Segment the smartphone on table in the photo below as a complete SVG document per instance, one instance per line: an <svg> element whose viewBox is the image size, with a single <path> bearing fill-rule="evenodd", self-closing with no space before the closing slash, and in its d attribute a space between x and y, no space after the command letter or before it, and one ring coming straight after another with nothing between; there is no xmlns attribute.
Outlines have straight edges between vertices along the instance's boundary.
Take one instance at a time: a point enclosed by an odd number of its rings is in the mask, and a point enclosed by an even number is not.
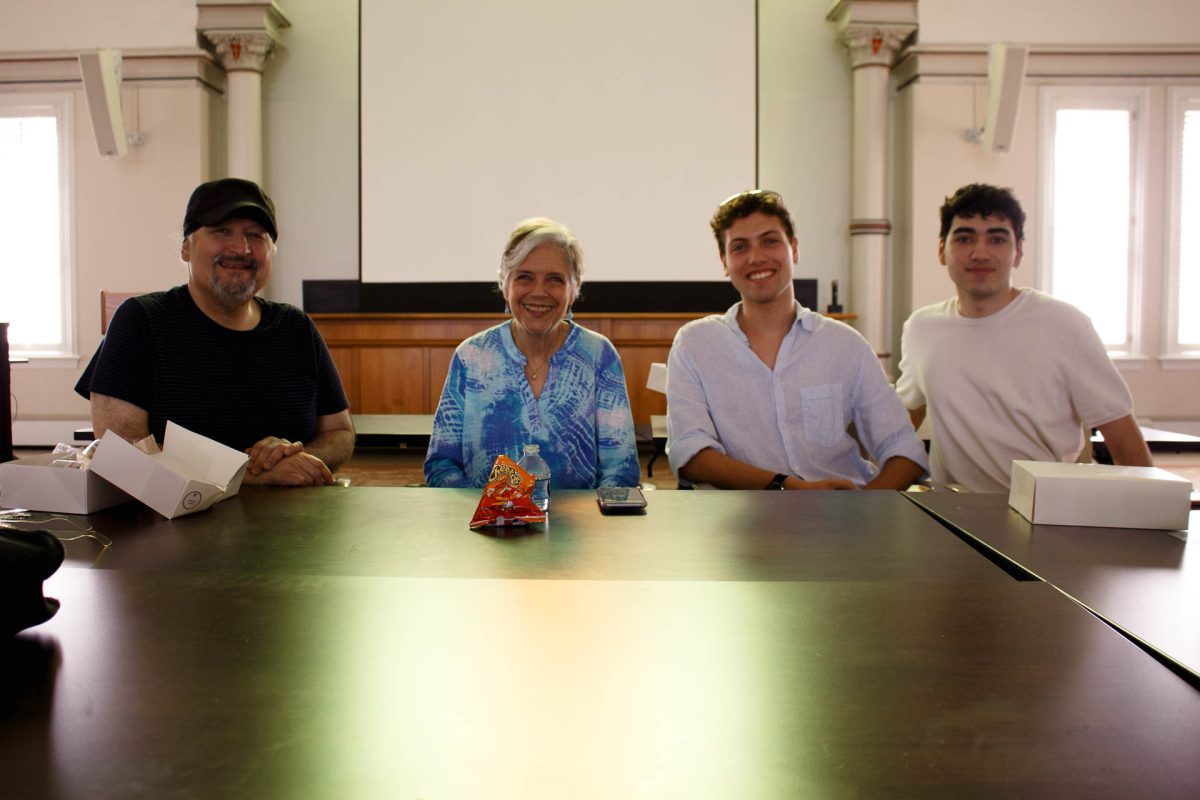
<svg viewBox="0 0 1200 800"><path fill-rule="evenodd" d="M629 513L642 513L647 505L646 498L639 487L601 487L597 490L597 499L601 512L606 514Z"/></svg>

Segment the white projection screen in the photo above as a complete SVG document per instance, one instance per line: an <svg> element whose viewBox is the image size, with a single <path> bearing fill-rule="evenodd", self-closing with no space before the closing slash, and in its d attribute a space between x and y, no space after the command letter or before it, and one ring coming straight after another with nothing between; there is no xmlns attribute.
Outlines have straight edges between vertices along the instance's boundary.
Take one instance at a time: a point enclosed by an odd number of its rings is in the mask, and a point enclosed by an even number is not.
<svg viewBox="0 0 1200 800"><path fill-rule="evenodd" d="M361 279L364 283L492 281L507 236L518 220L547 215L567 224L578 235L585 253L585 280L624 281L721 280L721 273L707 221L722 198L754 185L756 178L756 23L755 0L361 0Z"/></svg>

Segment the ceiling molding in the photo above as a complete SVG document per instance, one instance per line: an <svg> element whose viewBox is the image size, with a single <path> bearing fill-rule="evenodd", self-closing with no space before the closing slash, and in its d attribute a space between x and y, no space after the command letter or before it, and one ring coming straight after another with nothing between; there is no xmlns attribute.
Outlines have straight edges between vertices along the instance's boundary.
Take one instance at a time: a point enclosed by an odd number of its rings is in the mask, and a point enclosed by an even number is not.
<svg viewBox="0 0 1200 800"><path fill-rule="evenodd" d="M1031 45L1025 79L1034 83L1061 80L1200 80L1200 45L1172 46L1069 46ZM935 79L987 80L987 44L958 46L942 45L916 45L908 48L897 57L891 72L898 86L902 87L916 80Z"/></svg>
<svg viewBox="0 0 1200 800"><path fill-rule="evenodd" d="M122 59L121 69L123 82L194 81L222 94L225 90L226 79L224 71L209 51L198 48L128 49L121 51ZM77 51L41 51L36 52L0 54L0 84L62 84L81 83L80 71Z"/></svg>

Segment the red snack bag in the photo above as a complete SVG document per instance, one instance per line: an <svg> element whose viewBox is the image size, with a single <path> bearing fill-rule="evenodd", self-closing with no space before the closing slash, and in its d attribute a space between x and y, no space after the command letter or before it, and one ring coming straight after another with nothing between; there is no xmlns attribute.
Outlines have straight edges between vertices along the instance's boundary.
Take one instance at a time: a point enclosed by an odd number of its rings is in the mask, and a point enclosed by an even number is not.
<svg viewBox="0 0 1200 800"><path fill-rule="evenodd" d="M489 526L513 526L546 521L545 513L534 504L531 495L535 482L534 477L505 455L501 454L495 460L481 498L470 524L471 529Z"/></svg>

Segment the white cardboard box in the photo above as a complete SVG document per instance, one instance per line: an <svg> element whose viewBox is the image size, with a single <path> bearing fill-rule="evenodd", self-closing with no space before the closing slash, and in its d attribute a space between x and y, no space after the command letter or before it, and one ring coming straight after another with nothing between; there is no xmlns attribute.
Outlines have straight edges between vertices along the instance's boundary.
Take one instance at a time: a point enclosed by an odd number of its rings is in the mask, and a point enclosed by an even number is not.
<svg viewBox="0 0 1200 800"><path fill-rule="evenodd" d="M55 456L49 452L0 464L0 506L8 508L21 508L43 512L74 514L87 514L117 505L131 499L129 495L90 470L49 466Z"/></svg>
<svg viewBox="0 0 1200 800"><path fill-rule="evenodd" d="M190 431L172 422L167 422L162 452L145 452L139 445L157 450L151 437L135 446L111 431L105 433L92 459L92 470L164 516L171 518L204 510L219 501L238 493L249 459L246 454Z"/></svg>
<svg viewBox="0 0 1200 800"><path fill-rule="evenodd" d="M1009 505L1034 524L1064 525L1179 530L1188 528L1192 485L1190 481L1158 468L1091 464L1023 461L1013 461Z"/></svg>

